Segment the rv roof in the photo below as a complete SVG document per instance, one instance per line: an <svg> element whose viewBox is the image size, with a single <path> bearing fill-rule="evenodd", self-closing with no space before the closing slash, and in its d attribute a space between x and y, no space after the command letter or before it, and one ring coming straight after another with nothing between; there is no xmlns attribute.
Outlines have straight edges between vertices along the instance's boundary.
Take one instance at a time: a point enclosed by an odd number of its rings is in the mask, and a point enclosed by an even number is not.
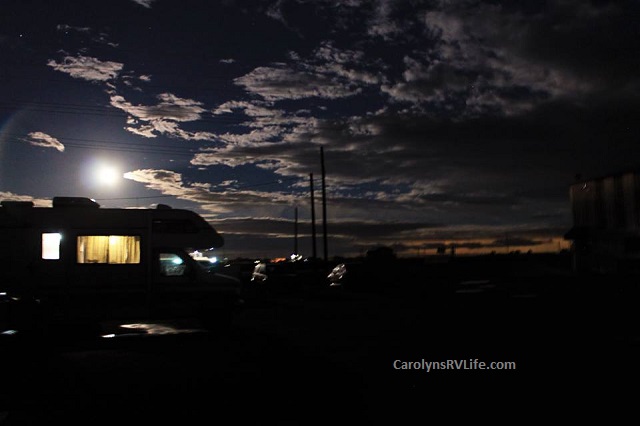
<svg viewBox="0 0 640 426"><path fill-rule="evenodd" d="M97 208L101 206L94 200L89 198L83 197L53 197L52 203L53 207L90 207Z"/></svg>
<svg viewBox="0 0 640 426"><path fill-rule="evenodd" d="M21 201L5 200L0 203L3 207L9 207L7 208L16 207L33 207L34 203L31 201Z"/></svg>

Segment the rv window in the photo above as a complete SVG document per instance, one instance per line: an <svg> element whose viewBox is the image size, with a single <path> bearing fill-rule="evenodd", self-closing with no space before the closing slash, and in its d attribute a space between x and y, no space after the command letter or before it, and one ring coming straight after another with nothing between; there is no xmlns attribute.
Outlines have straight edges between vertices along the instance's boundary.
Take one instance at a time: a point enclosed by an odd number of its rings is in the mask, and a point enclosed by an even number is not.
<svg viewBox="0 0 640 426"><path fill-rule="evenodd" d="M160 265L160 274L163 276L183 276L186 272L187 266L182 258L176 254L172 253L160 253L159 257Z"/></svg>
<svg viewBox="0 0 640 426"><path fill-rule="evenodd" d="M77 263L96 263L119 264L136 264L140 263L140 236L103 235L97 236L78 236L77 241Z"/></svg>
<svg viewBox="0 0 640 426"><path fill-rule="evenodd" d="M192 222L188 220L164 219L157 219L153 220L152 227L152 231L155 233L195 233L199 230Z"/></svg>
<svg viewBox="0 0 640 426"><path fill-rule="evenodd" d="M60 260L60 249L61 233L42 233L42 259L51 260Z"/></svg>

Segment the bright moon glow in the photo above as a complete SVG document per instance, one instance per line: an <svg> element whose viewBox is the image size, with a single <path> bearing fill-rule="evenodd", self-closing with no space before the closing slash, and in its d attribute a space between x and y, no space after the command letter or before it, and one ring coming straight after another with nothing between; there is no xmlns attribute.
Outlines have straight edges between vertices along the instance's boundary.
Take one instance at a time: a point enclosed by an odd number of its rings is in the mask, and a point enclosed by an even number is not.
<svg viewBox="0 0 640 426"><path fill-rule="evenodd" d="M97 174L98 181L102 184L110 186L115 185L120 177L118 172L115 168L111 167L104 166L98 169Z"/></svg>

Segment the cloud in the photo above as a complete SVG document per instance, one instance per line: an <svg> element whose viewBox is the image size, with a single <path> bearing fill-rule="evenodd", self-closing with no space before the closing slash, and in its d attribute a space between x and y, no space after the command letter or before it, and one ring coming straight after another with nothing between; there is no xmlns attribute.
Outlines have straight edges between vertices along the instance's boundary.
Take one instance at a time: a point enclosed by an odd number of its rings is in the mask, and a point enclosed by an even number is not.
<svg viewBox="0 0 640 426"><path fill-rule="evenodd" d="M160 169L139 169L122 174L124 178L140 183L144 184L147 188L158 191L164 196L172 196L180 199L203 203L209 202L209 189L211 185L204 183L190 183L184 182L181 174L173 171Z"/></svg>
<svg viewBox="0 0 640 426"><path fill-rule="evenodd" d="M30 132L27 139L23 140L32 145L47 148L51 148L56 150L60 152L64 152L65 146L57 139L45 133L41 132Z"/></svg>
<svg viewBox="0 0 640 426"><path fill-rule="evenodd" d="M279 253L283 256L291 253L296 230L299 251L305 255L312 255L312 224L308 216L300 217L296 225L293 219L286 219L274 217L256 217L210 218L210 222L215 228L225 233L225 253L235 253L251 257L265 257L264 253ZM422 223L389 223L369 221L330 221L329 226L328 240L331 253L342 253L355 256L361 254L363 249L376 245L379 241L388 242L398 241L405 234L410 234L416 230L437 227L437 225ZM318 255L322 252L323 244L322 223L318 219L315 225L316 231L316 249Z"/></svg>
<svg viewBox="0 0 640 426"><path fill-rule="evenodd" d="M395 100L403 102L424 103L450 108L452 112L475 115L500 113L510 115L526 113L547 102L562 99L574 99L579 102L594 93L603 89L602 75L631 68L628 61L625 66L613 52L618 45L628 45L628 41L623 34L629 23L621 9L606 3L599 5L569 0L562 2L552 2L544 6L523 9L470 2L457 2L443 3L439 9L426 10L421 14L424 31L433 42L405 57L405 69L402 80L385 86L382 90ZM628 73L614 84L624 87L621 83L638 78L632 73ZM607 39L595 38L594 34L608 34ZM601 66L602 62L611 64L611 68ZM569 22L567 16L573 17Z"/></svg>
<svg viewBox="0 0 640 426"><path fill-rule="evenodd" d="M515 237L510 238L506 238L498 239L489 244L484 245L490 247L523 247L540 245L549 242L546 240L534 240L529 238Z"/></svg>
<svg viewBox="0 0 640 426"><path fill-rule="evenodd" d="M60 32L64 32L65 35L69 36L75 33L85 36L92 34L95 31L90 27L83 27L73 26L66 24L59 24L55 28ZM110 41L108 33L100 32L91 37L91 41L99 44L106 45L116 48L118 44ZM81 51L85 51L87 49L81 49Z"/></svg>
<svg viewBox="0 0 640 426"><path fill-rule="evenodd" d="M123 63L108 61L102 61L93 57L79 55L75 57L70 56L66 56L61 63L54 60L49 60L47 65L55 70L68 74L72 77L92 81L106 81L115 79L123 68Z"/></svg>
<svg viewBox="0 0 640 426"><path fill-rule="evenodd" d="M271 216L276 217L281 214L283 209L287 209L298 201L298 196L291 193L287 194L275 192L232 189L228 180L223 180L218 184L199 182L185 182L181 174L170 170L140 169L123 174L124 178L143 184L149 189L160 191L163 196L170 196L198 203L203 211L216 216L232 214L236 216L250 216L254 217Z"/></svg>
<svg viewBox="0 0 640 426"><path fill-rule="evenodd" d="M25 195L20 195L10 192L6 192L0 191L0 201L20 201L33 202L35 207L52 207L52 200L48 199L36 198L31 196Z"/></svg>
<svg viewBox="0 0 640 426"><path fill-rule="evenodd" d="M169 195L178 195L183 188L182 176L178 173L172 171L166 170L141 169L130 172L124 173L123 177L137 182L148 184L151 189L159 190Z"/></svg>
<svg viewBox="0 0 640 426"><path fill-rule="evenodd" d="M234 80L236 84L242 86L248 91L256 94L268 101L276 101L288 99L299 99L315 97L330 99L334 99L353 96L361 91L348 81L341 81L321 73L310 71L296 71L284 65L277 65L268 67L259 67L247 74Z"/></svg>
<svg viewBox="0 0 640 426"><path fill-rule="evenodd" d="M242 146L248 147L267 143L281 142L301 127L313 125L314 119L306 116L304 112L292 113L273 107L271 102L259 101L255 100L251 102L239 101L227 101L211 111L214 116L234 113L236 118L241 113L245 118L238 121L238 126L250 130L240 133L232 133L228 132L217 134L217 140L237 147ZM206 153L198 158L208 157Z"/></svg>
<svg viewBox="0 0 640 426"><path fill-rule="evenodd" d="M370 36L379 36L386 40L391 40L396 36L403 33L406 28L400 21L392 16L393 15L395 2L391 0L375 0L374 13L368 23L368 27L367 31Z"/></svg>
<svg viewBox="0 0 640 426"><path fill-rule="evenodd" d="M82 27L72 26L65 24L58 24L55 28L59 31L67 32L72 31L76 31L82 33L87 33L91 32L91 28L89 27Z"/></svg>
<svg viewBox="0 0 640 426"><path fill-rule="evenodd" d="M157 95L159 103L155 105L135 105L126 101L122 95L111 95L110 104L114 107L122 110L129 114L126 130L144 137L152 138L162 134L186 140L216 140L216 134L204 131L186 131L180 128L178 123L183 122L197 121L206 110L202 107L202 103L191 99L180 98L170 93L164 93Z"/></svg>
<svg viewBox="0 0 640 426"><path fill-rule="evenodd" d="M151 8L152 3L153 3L157 0L132 0L133 2L142 6L146 8Z"/></svg>
<svg viewBox="0 0 640 426"><path fill-rule="evenodd" d="M202 103L195 100L180 98L170 93L163 93L156 96L161 101L156 105L149 106L139 105L134 105L128 102L121 96L111 96L111 105L126 112L132 116L145 121L162 120L168 120L180 122L194 121L200 119L201 113L206 110L201 107Z"/></svg>
<svg viewBox="0 0 640 426"><path fill-rule="evenodd" d="M378 84L385 80L379 71L374 71L376 64L366 60L363 52L349 49L340 49L336 47L330 41L324 41L308 58L302 59L296 52L290 52L289 56L294 62L290 64L276 64L269 67L259 67L247 74L234 80L235 84L242 86L248 91L259 95L267 101L278 101L288 99L294 100L308 98L337 99L351 97L361 93L363 86Z"/></svg>
<svg viewBox="0 0 640 426"><path fill-rule="evenodd" d="M584 117L585 111L565 102L552 109L539 107L526 117L513 116L440 118L425 113L405 114L390 110L337 120L297 117L263 103L258 105L240 102L220 104L214 114L226 114L243 111L254 130L246 133L217 135L226 145L201 151L190 161L194 165L255 166L282 176L298 176L303 179L312 172L319 177L319 145L325 146L329 188L334 215L345 218L365 217L375 210L387 220L406 221L418 212L428 221L451 224L479 222L482 216L495 223L547 223L560 227L571 222L566 190L573 178L575 168L592 157L591 151L577 152L571 146L587 137L581 124L569 124L563 117L583 117L598 134L614 134L614 125L607 116L594 110ZM632 140L613 145L620 154L631 147ZM550 157L545 145L553 146L555 155ZM601 152L600 158L611 158L612 153ZM541 212L553 212L552 217Z"/></svg>
<svg viewBox="0 0 640 426"><path fill-rule="evenodd" d="M381 64L377 61L368 60L364 52L360 50L346 49L337 48L332 42L324 41L313 53L311 57L301 62L304 67L311 69L315 72L338 77L343 78L348 81L362 83L368 85L373 85L378 84L384 81L384 77L380 71Z"/></svg>
<svg viewBox="0 0 640 426"><path fill-rule="evenodd" d="M505 227L482 228L479 232L474 232L475 227L450 227L437 224L418 222L392 223L381 221L351 221L331 220L328 225L328 243L329 253L340 253L346 256L355 256L362 255L369 249L381 246L393 247L396 253L405 256L415 256L419 250L430 249L434 250L442 246L470 252L480 252L495 249L518 248L527 247L542 250L557 249L559 240L554 232L562 234L562 230L555 230L532 228L513 229ZM252 257L265 257L264 253L278 253L285 255L291 251L295 233L293 220L273 217L235 217L233 218L209 218L210 223L225 234L225 253L235 254ZM298 250L305 255L311 255L313 246L311 221L306 217L297 221ZM323 246L322 221L316 220L316 253L321 253ZM505 235L505 231L510 232L508 239L497 237Z"/></svg>
<svg viewBox="0 0 640 426"><path fill-rule="evenodd" d="M404 57L405 68L401 81L383 86L381 90L396 101L420 104L424 103L449 109L453 112L474 115L489 113L518 114L529 111L538 105L554 98L585 94L590 88L589 83L578 79L564 70L529 60L518 52L502 45L496 37L496 43L492 44L472 25L474 21L463 23L461 17L432 12L425 16L426 26L438 37L436 43L430 49Z"/></svg>

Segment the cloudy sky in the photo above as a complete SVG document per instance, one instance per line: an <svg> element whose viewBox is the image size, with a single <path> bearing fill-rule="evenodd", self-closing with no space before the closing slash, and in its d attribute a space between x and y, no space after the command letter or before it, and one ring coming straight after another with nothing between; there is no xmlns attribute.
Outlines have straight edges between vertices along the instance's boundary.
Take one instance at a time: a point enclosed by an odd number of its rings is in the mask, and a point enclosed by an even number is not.
<svg viewBox="0 0 640 426"><path fill-rule="evenodd" d="M456 246L458 254L512 250L554 251L567 246L561 236L572 226L568 189L577 174L588 178L639 167L638 141L640 118L640 3L633 1L552 0L548 1L274 0L251 1L127 0L56 2L43 0L2 0L0 30L0 199L29 200L48 206L53 196L83 196L96 199L104 207L150 207L159 203L198 211L224 235L226 257L286 256L293 251L297 210L299 253L312 255L310 184L313 175L318 255L322 255L321 148L325 159L329 256L361 254L378 245L393 246L399 255L433 254L439 245ZM98 178L105 167L116 172L115 183Z"/></svg>

